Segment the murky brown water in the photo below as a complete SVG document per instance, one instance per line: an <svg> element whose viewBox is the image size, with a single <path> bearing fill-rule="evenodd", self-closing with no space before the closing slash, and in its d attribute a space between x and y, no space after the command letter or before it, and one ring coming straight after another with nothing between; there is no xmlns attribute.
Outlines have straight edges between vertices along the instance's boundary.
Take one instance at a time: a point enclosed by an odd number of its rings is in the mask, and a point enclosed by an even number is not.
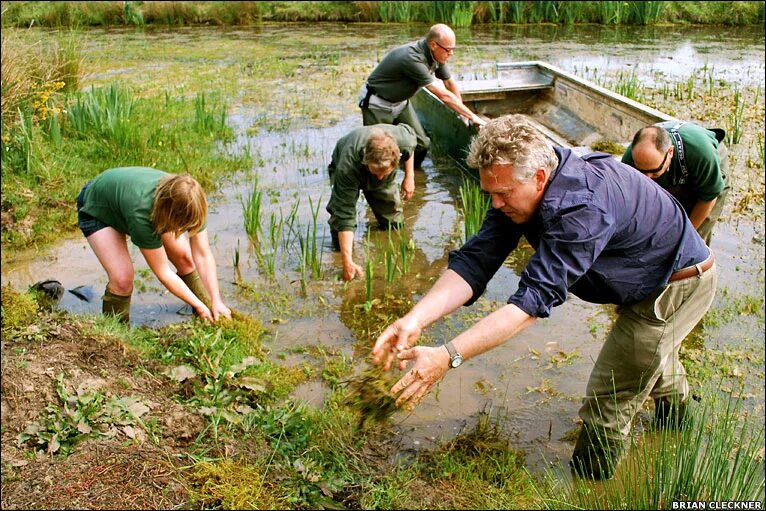
<svg viewBox="0 0 766 511"><path fill-rule="evenodd" d="M232 105L230 121L239 134L232 151L250 145L257 165L244 175L233 176L211 199L209 227L223 294L228 304L261 317L273 331L270 343L275 354L295 346L315 344L353 356L362 364L364 354L352 315L341 313L364 301L364 282L343 285L339 280L340 257L331 251L324 207L330 194L326 168L335 141L362 121L353 103L336 105L342 120L333 126L245 134L265 113L242 105ZM464 426L471 427L477 414L489 407L507 418L507 427L515 434L518 446L528 452L530 465L541 468L541 460L568 459L573 445L561 438L574 428L581 394L609 324L609 307L593 305L572 297L546 320L540 321L504 345L448 374L444 382L414 412L395 415L404 448L415 448L454 436ZM686 75L707 63L722 80L764 81L764 33L740 29L722 39L716 31L648 29L613 30L537 27L533 28L458 31L460 54L454 67L464 79L491 72L496 61L543 59L570 71L582 67L609 68L635 66L647 80ZM412 268L389 287L382 278L382 265L376 265L376 296L383 296L385 287L416 300L445 268L448 251L458 246L463 221L457 208L461 173L449 160L436 156L425 161L423 171L416 172L416 196L405 205L406 235L415 239ZM308 297L301 296L297 248L278 251L276 279L265 277L243 227L241 198L249 194L255 174L265 195L263 219L273 212L287 215L294 201L299 201L297 221L303 232L311 220L309 197L320 204L318 239L325 237L322 280L309 282ZM57 278L69 289L82 285L93 286L97 299L85 303L67 292L60 307L76 313L98 313L106 276L84 239L75 237L41 253L17 254L2 267L2 282L21 287L46 278ZM713 307L722 303L722 295L762 296L764 279L763 224L741 220L721 222L713 242L719 268L721 290ZM356 58L370 69L375 58L396 43L418 37L424 27L378 27L366 37L360 27L330 25L320 34L308 27L294 26L287 32L295 38L309 38L318 46L326 36L341 52L361 52ZM179 311L183 304L161 288L136 249L131 250L138 274L131 317L135 324L157 325L187 320ZM516 290L518 271L505 266L490 284L484 298L475 306L457 312L428 331L431 340L446 340L503 302ZM763 346L763 313L707 330L707 346L738 346L745 340ZM285 29L274 26L256 30L213 31L183 30L169 34L147 33L146 40L174 38L179 46L198 40L285 37ZM364 234L375 223L363 202L359 202L355 260L364 262ZM325 390L319 382L302 385L297 394L314 404L321 403ZM387 241L386 233L372 231L373 257L379 261ZM256 291L245 291L236 284L233 257L239 246L241 280ZM94 32L89 37L92 44L116 34ZM312 100L310 83L303 83L307 100ZM300 355L287 355L286 361L300 361ZM763 404L762 386L760 394L755 403Z"/></svg>

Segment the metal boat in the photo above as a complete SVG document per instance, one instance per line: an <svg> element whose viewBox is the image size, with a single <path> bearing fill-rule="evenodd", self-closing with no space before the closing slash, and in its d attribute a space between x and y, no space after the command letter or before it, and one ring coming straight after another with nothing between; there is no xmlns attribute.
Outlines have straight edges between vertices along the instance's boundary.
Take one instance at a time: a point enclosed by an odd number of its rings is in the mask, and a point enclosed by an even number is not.
<svg viewBox="0 0 766 511"><path fill-rule="evenodd" d="M459 86L464 104L482 118L489 119L512 113L523 114L555 145L570 148L579 154L597 151L609 152L599 148L618 145L625 147L639 128L675 118L546 63L536 61L497 64L497 77L489 80L461 81ZM477 178L476 170L467 168L465 160L470 140L477 132L475 126L466 124L456 113L424 87L411 100L419 118L437 150L450 156L466 171Z"/></svg>

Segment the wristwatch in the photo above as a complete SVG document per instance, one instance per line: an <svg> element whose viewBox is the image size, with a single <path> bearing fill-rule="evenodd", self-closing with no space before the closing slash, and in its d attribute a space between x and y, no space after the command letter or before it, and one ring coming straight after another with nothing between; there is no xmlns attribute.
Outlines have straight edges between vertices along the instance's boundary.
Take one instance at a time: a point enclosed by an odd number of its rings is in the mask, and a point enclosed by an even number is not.
<svg viewBox="0 0 766 511"><path fill-rule="evenodd" d="M451 341L443 345L448 351L450 357L449 368L456 368L460 366L463 362L463 358L461 354L457 352Z"/></svg>

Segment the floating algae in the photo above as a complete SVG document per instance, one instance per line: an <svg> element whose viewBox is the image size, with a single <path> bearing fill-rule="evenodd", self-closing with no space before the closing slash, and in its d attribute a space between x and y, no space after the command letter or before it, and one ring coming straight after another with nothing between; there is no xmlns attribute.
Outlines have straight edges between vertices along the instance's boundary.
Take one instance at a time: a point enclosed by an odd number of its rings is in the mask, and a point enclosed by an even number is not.
<svg viewBox="0 0 766 511"><path fill-rule="evenodd" d="M605 140L600 141L596 142L591 145L593 151L603 152L612 154L617 155L622 155L625 151L626 147L621 144L613 141Z"/></svg>

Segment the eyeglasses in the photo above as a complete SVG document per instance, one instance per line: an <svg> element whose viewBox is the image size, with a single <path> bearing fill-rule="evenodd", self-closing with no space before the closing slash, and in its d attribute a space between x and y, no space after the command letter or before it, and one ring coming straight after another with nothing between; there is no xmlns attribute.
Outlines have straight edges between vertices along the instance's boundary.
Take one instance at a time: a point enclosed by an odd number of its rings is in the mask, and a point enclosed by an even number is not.
<svg viewBox="0 0 766 511"><path fill-rule="evenodd" d="M667 159L668 155L670 151L669 147L665 154L661 163L657 168L648 170L638 169L637 167L637 170L643 174L654 174L660 172L663 168Z"/></svg>
<svg viewBox="0 0 766 511"><path fill-rule="evenodd" d="M435 41L434 41L437 46L438 46L444 50L445 52L454 54L455 48L456 47L446 47L440 44L439 42Z"/></svg>

